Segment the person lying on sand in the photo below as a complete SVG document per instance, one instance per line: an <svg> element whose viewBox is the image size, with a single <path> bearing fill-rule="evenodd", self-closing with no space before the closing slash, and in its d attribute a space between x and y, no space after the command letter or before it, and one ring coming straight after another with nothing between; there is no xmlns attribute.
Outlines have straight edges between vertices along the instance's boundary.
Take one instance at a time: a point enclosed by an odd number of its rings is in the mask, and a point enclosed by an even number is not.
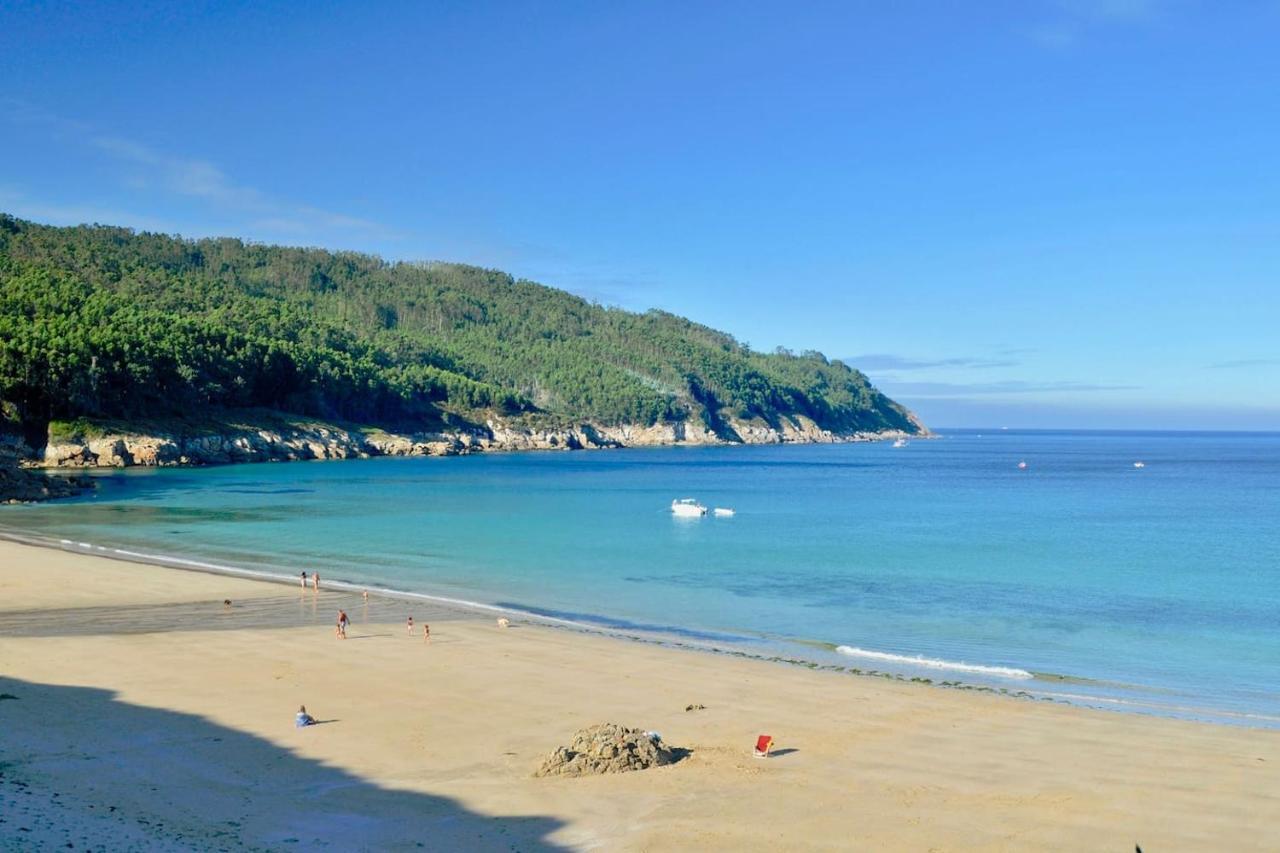
<svg viewBox="0 0 1280 853"><path fill-rule="evenodd" d="M299 707L299 710L295 717L295 727L305 727L315 724L316 720L307 712L304 705Z"/></svg>

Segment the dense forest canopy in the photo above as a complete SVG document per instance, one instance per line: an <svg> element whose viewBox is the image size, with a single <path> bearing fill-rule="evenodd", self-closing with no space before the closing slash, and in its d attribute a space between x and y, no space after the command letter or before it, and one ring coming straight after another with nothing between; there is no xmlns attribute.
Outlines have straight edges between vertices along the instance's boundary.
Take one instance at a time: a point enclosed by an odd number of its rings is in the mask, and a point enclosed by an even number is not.
<svg viewBox="0 0 1280 853"><path fill-rule="evenodd" d="M358 253L259 245L232 239L190 240L108 226L51 227L0 214L0 398L8 420L32 437L55 419L132 419L194 416L215 409L266 408L310 417L413 428L439 424L442 417L642 425L693 419L719 430L730 420L775 424L782 415L803 414L835 433L889 429L917 430L907 411L874 389L863 374L817 353L758 353L725 334L658 310L640 314L594 304L568 293L486 269L450 263L394 263Z"/></svg>

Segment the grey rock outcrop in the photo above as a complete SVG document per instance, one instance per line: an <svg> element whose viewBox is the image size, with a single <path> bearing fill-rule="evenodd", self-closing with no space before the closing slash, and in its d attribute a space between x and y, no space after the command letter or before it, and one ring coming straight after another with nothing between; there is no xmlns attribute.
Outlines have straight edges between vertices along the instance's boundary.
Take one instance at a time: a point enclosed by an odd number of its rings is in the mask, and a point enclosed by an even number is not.
<svg viewBox="0 0 1280 853"><path fill-rule="evenodd" d="M559 429L512 426L492 419L481 426L445 431L404 434L354 430L326 424L302 424L286 428L228 427L225 432L189 435L171 434L111 434L88 439L75 438L52 442L35 454L34 465L50 468L206 465L251 462L359 458L375 456L446 456L488 451L558 450L678 445L824 443L891 439L908 436L899 432L839 434L819 428L811 419L798 415L782 419L777 426L726 420L720 435L700 424L680 423L645 425L603 425L583 423Z"/></svg>
<svg viewBox="0 0 1280 853"><path fill-rule="evenodd" d="M605 722L579 731L568 746L559 748L546 757L534 776L579 776L626 772L671 764L677 760L677 754L656 736L651 736L642 730Z"/></svg>
<svg viewBox="0 0 1280 853"><path fill-rule="evenodd" d="M20 448L15 444L0 441L0 503L24 503L70 496L93 486L83 478L59 475L54 476L20 467L20 457L25 455L26 448Z"/></svg>

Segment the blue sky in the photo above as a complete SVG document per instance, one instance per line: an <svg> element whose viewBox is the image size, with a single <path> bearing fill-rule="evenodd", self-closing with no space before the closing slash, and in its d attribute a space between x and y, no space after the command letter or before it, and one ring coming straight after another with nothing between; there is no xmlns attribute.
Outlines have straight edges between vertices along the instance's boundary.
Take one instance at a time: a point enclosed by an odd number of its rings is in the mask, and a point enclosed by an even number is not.
<svg viewBox="0 0 1280 853"><path fill-rule="evenodd" d="M626 308L663 307L733 333L758 348L817 349L848 360L935 425L1280 429L1280 3L1136 0L874 3L36 3L8 0L0 13L0 210L55 224L98 221L194 236L221 235L485 264Z"/></svg>

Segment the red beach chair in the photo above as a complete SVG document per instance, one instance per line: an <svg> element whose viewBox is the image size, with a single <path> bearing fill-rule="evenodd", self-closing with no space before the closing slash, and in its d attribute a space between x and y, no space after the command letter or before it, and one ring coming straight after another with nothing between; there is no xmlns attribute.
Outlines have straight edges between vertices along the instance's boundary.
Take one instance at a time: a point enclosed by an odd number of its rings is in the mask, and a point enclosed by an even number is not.
<svg viewBox="0 0 1280 853"><path fill-rule="evenodd" d="M762 734L757 739L754 749L754 757L764 758L768 757L773 744L773 739L771 736Z"/></svg>

